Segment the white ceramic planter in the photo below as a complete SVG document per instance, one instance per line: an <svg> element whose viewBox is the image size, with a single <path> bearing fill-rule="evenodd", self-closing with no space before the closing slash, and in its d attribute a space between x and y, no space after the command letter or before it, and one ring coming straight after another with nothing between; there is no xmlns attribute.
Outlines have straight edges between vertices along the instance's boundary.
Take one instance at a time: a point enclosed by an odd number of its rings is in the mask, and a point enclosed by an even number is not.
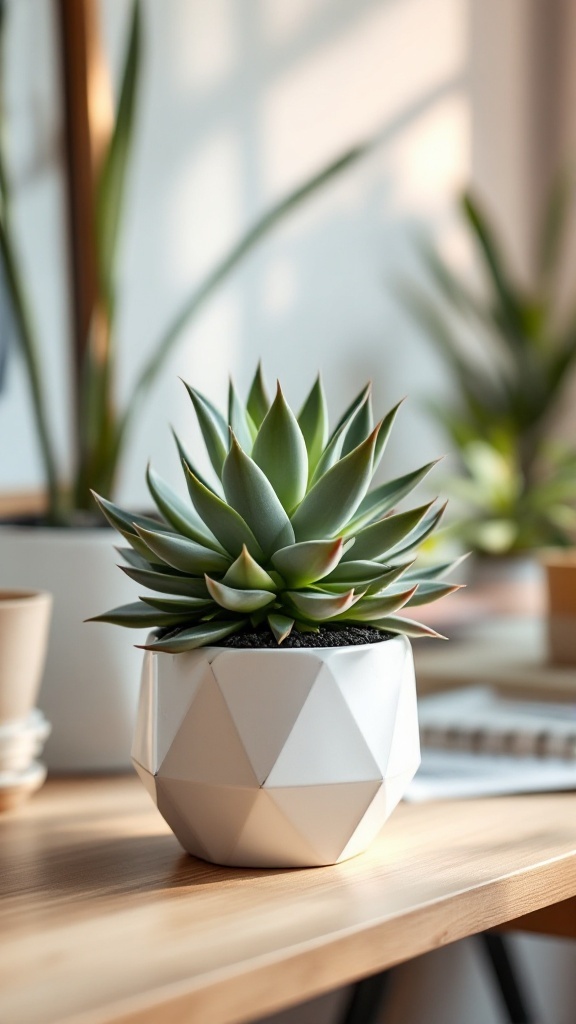
<svg viewBox="0 0 576 1024"><path fill-rule="evenodd" d="M246 650L212 647L177 655L145 653L138 719L132 751L134 766L168 824L187 851L206 860L227 865L259 867L296 867L331 864L361 853L377 835L416 772L420 758L413 660L409 640L401 636L377 644L323 649Z"/></svg>
<svg viewBox="0 0 576 1024"><path fill-rule="evenodd" d="M118 535L111 529L59 529L0 526L0 586L45 589L54 596L53 620L44 678L38 703L52 725L52 734L46 745L45 758L49 768L58 771L115 771L129 769L129 753L136 715L141 656L127 641L126 632L102 623L84 623L84 619L120 604L134 600L134 584L117 569L118 557L113 545L119 542ZM145 635L134 631L133 642Z"/></svg>

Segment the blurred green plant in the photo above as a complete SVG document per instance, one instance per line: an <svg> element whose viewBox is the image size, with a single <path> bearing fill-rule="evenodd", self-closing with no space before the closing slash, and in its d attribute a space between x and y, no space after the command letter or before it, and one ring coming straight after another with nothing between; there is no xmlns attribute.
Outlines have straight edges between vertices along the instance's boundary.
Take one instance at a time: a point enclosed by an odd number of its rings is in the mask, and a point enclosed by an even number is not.
<svg viewBox="0 0 576 1024"><path fill-rule="evenodd" d="M460 500L461 514L443 533L459 538L467 548L485 555L512 555L546 546L568 546L576 537L576 448L555 438L555 420L576 364L576 308L560 313L559 280L572 192L568 176L561 176L552 186L541 223L534 283L528 288L520 285L497 240L496 232L476 198L467 191L460 204L485 276L484 294L478 294L448 266L428 241L421 242L421 251L435 295L412 284L401 285L406 304L442 357L458 389L458 398L451 403L428 402L429 410L444 429L460 462L460 470L444 482L445 491Z"/></svg>
<svg viewBox="0 0 576 1024"><path fill-rule="evenodd" d="M401 402L374 426L369 386L363 389L330 432L325 396L319 376L296 417L279 387L272 403L268 398L259 367L244 405L231 382L227 418L193 387L187 385L214 473L213 485L202 478L177 438L190 500L184 501L149 467L146 480L160 518L137 516L96 495L100 508L130 547L120 547L125 573L141 585L158 593L95 617L97 621L157 631L148 649L177 653L210 644L239 631L267 630L280 645L292 630L311 633L352 624L410 636L438 636L430 627L395 614L400 610L428 603L459 588L440 579L459 563L413 568L421 543L434 531L445 509L432 502L398 513L394 508L434 467L433 462L369 490L372 478L380 463Z"/></svg>
<svg viewBox="0 0 576 1024"><path fill-rule="evenodd" d="M182 333L212 295L242 261L292 211L362 157L370 147L369 142L350 149L265 212L236 243L189 296L156 343L149 358L136 375L129 398L123 408L118 407L115 388L117 348L115 316L118 304L117 269L122 222L125 211L142 64L142 33L140 7L136 0L133 8L113 130L95 188L94 203L99 293L86 346L80 393L71 400L76 446L76 463L71 481L63 481L49 423L47 387L43 375L39 341L25 276L22 269L12 217L12 199L4 134L5 109L0 100L0 258L15 327L15 333L25 366L35 426L44 471L48 500L47 521L61 525L70 522L78 510L91 510L90 488L111 495L131 426ZM0 19L0 33L5 29L5 18Z"/></svg>

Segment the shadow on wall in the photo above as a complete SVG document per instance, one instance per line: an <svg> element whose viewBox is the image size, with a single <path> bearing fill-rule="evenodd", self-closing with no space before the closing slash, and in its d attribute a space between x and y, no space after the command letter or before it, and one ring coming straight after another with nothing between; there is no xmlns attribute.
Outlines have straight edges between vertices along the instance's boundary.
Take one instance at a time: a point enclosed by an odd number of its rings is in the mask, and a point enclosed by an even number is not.
<svg viewBox="0 0 576 1024"><path fill-rule="evenodd" d="M149 4L149 32L155 46L137 159L132 229L128 240L127 291L138 281L139 302L126 300L122 334L145 341L162 326L166 308L175 307L192 274L199 277L254 216L341 147L376 130L379 143L372 157L313 199L255 253L190 331L164 375L153 407L170 410L179 430L190 430L189 410L175 376L191 377L212 399L223 402L228 371L245 389L260 355L268 377L282 376L296 405L321 368L331 400L341 405L344 391L370 377L375 378L377 401L389 406L405 392L415 393L415 365L397 339L414 330L391 294L390 279L412 263L410 229L421 213L407 194L401 166L440 112L450 118L465 84L465 56L452 42L445 68L435 58L410 81L422 44L407 43L406 88L384 89L391 42L383 28L390 16L394 39L403 26L397 17L408 8L413 15L428 10L421 0L353 3L340 1L295 6L289 16L279 3L259 15L252 4L231 6L224 24L207 29L199 5L178 5L162 33L158 9ZM122 492L130 497L137 491L147 457L159 461L170 438L150 414L136 437ZM200 66L183 65L183 45L174 34L198 41L204 31L224 37L214 47L216 67L212 75L205 56ZM426 195L421 217L437 217L455 178L461 179L464 143L455 140L449 182L436 198ZM419 449L439 450L412 401L404 414ZM163 105L157 77L160 67L172 67L170 105ZM159 217L137 217L149 202L152 186ZM306 82L314 93L310 97L316 121L306 108ZM449 12L459 4L441 0L439 11ZM128 354L122 373L130 375L132 354ZM370 49L363 68L363 47Z"/></svg>

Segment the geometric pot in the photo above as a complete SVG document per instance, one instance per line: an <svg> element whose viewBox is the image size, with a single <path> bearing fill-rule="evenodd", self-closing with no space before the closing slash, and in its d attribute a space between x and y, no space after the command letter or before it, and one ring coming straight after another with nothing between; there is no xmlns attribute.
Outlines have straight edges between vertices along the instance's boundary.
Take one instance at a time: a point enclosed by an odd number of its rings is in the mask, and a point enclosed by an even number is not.
<svg viewBox="0 0 576 1024"><path fill-rule="evenodd" d="M360 854L376 837L415 774L420 761L414 669L410 642L402 635L379 643L334 648L264 649L203 648L179 654L145 652L137 725L132 750L133 765L177 839L189 853L217 864L251 867L299 867L332 864Z"/></svg>
<svg viewBox="0 0 576 1024"><path fill-rule="evenodd" d="M110 528L57 528L1 524L0 529L0 586L33 588L52 592L54 600L51 636L39 704L53 728L44 753L49 769L61 772L114 771L130 769L129 751L136 718L141 653L126 643L125 635L103 623L86 623L82 621L106 608L134 600L133 583L117 569L118 557L113 545L118 542L118 535ZM135 631L134 644L146 635Z"/></svg>

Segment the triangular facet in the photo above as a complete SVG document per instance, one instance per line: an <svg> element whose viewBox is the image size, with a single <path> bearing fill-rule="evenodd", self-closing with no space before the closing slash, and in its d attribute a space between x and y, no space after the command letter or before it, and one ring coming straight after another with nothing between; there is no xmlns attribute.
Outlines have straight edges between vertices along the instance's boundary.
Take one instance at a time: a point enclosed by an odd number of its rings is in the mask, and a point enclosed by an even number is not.
<svg viewBox="0 0 576 1024"><path fill-rule="evenodd" d="M235 785L247 787L257 787L258 783L223 696L209 668L207 675L199 689L157 773L162 778L179 779L210 784Z"/></svg>
<svg viewBox="0 0 576 1024"><path fill-rule="evenodd" d="M404 772L397 776L387 778L384 782L384 786L386 794L386 809L387 817L390 816L404 795L410 783L415 775L420 763L419 756Z"/></svg>
<svg viewBox="0 0 576 1024"><path fill-rule="evenodd" d="M162 659L159 666L159 681L157 701L157 764L154 770L158 771L184 718L196 696L202 683L212 678L210 667L203 651L199 650L176 655L164 654L152 656Z"/></svg>
<svg viewBox="0 0 576 1024"><path fill-rule="evenodd" d="M148 771L134 758L133 758L132 762L135 769L143 784L156 805L157 802L157 797L155 776Z"/></svg>
<svg viewBox="0 0 576 1024"><path fill-rule="evenodd" d="M420 751L416 691L412 654L409 650L405 663L394 726L394 732L384 776L389 777L400 775L411 767L419 763Z"/></svg>
<svg viewBox="0 0 576 1024"><path fill-rule="evenodd" d="M322 666L322 661L309 651L287 650L224 651L212 663L212 669L231 713L259 782L265 781L283 746Z"/></svg>
<svg viewBox="0 0 576 1024"><path fill-rule="evenodd" d="M144 769L153 774L157 768L156 739L156 731L155 727L157 711L157 658L150 652L146 652L142 668L139 699L131 755Z"/></svg>
<svg viewBox="0 0 576 1024"><path fill-rule="evenodd" d="M346 651L346 657L334 658L330 664L330 670L376 762L384 775L391 747L400 689L406 655L406 646L388 641L372 646L356 647Z"/></svg>
<svg viewBox="0 0 576 1024"><path fill-rule="evenodd" d="M180 807L170 791L170 787L166 785L162 779L157 778L157 806L162 816L184 849L192 855L206 860L210 859L208 852L199 837L195 829L191 825L186 807Z"/></svg>
<svg viewBox="0 0 576 1024"><path fill-rule="evenodd" d="M349 709L328 668L325 664L321 669L303 708L280 754L265 783L266 787L274 787L327 784L343 782L359 782L380 780L381 773L363 738Z"/></svg>
<svg viewBox="0 0 576 1024"><path fill-rule="evenodd" d="M380 781L316 786L290 787L266 790L270 797L280 808L290 822L316 852L321 863L330 864L336 862L364 815L381 785Z"/></svg>
<svg viewBox="0 0 576 1024"><path fill-rule="evenodd" d="M180 810L181 817L186 819L187 828L201 838L201 843L206 852L206 856L215 863L226 864L230 851L237 841L258 795L259 788L247 789L236 787L213 786L188 782L178 779L162 778L162 790Z"/></svg>
<svg viewBox="0 0 576 1024"><path fill-rule="evenodd" d="M231 851L229 863L237 866L277 868L319 866L322 862L317 853L289 821L264 789L259 789L254 804L237 842Z"/></svg>
<svg viewBox="0 0 576 1024"><path fill-rule="evenodd" d="M380 832L388 817L385 784L381 783L380 787L361 821L340 854L339 861L343 861L358 855L366 850Z"/></svg>

